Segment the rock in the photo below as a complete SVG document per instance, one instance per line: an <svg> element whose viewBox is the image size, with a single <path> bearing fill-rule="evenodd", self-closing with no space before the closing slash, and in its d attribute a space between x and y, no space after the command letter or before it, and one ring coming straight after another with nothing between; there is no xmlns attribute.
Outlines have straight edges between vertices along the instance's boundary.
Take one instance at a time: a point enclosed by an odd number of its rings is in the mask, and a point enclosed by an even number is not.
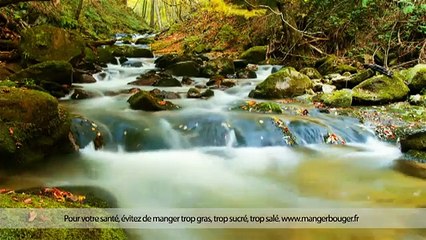
<svg viewBox="0 0 426 240"><path fill-rule="evenodd" d="M238 70L241 69L245 69L249 63L248 62L247 60L241 59L237 59L233 61L234 68Z"/></svg>
<svg viewBox="0 0 426 240"><path fill-rule="evenodd" d="M422 95L418 94L417 95L413 95L409 97L409 103L412 105L416 105L426 107L426 95Z"/></svg>
<svg viewBox="0 0 426 240"><path fill-rule="evenodd" d="M83 72L85 71L77 70L75 68L73 75L73 83L94 83L98 81L90 74Z"/></svg>
<svg viewBox="0 0 426 240"><path fill-rule="evenodd" d="M337 73L342 74L345 72L356 73L357 71L358 70L354 67L344 64L342 64L338 58L334 55L330 55L328 56L323 58L319 60L315 63L315 66L322 75L327 75L333 73Z"/></svg>
<svg viewBox="0 0 426 240"><path fill-rule="evenodd" d="M200 76L200 65L197 63L193 61L185 61L181 62L178 62L174 64L167 67L165 72L175 76L181 76L196 77Z"/></svg>
<svg viewBox="0 0 426 240"><path fill-rule="evenodd" d="M140 38L136 40L135 44L140 45L147 45L153 43L155 40L152 38Z"/></svg>
<svg viewBox="0 0 426 240"><path fill-rule="evenodd" d="M400 142L401 144L401 151L403 152L407 152L410 150L426 151L426 130L422 130L415 132L408 135L402 138Z"/></svg>
<svg viewBox="0 0 426 240"><path fill-rule="evenodd" d="M220 85L221 86L225 87L226 88L231 88L237 85L237 81L233 79L223 79Z"/></svg>
<svg viewBox="0 0 426 240"><path fill-rule="evenodd" d="M117 57L139 58L153 58L154 56L151 50L144 48L140 48L129 46L112 46L113 48L113 55Z"/></svg>
<svg viewBox="0 0 426 240"><path fill-rule="evenodd" d="M236 74L237 78L244 79L256 79L257 77L257 76L256 72L251 70L245 69L240 69L242 70L238 70Z"/></svg>
<svg viewBox="0 0 426 240"><path fill-rule="evenodd" d="M271 75L263 82L256 86L256 89L251 92L250 93L249 97L255 98L276 99L282 98L293 97L302 95L309 89L313 87L311 80L305 75L300 73L291 67L286 67Z"/></svg>
<svg viewBox="0 0 426 240"><path fill-rule="evenodd" d="M167 54L161 56L155 60L155 67L163 69L165 69L170 66L176 63L184 61L189 61L193 60L191 56L183 55L171 54Z"/></svg>
<svg viewBox="0 0 426 240"><path fill-rule="evenodd" d="M352 104L352 91L349 89L342 89L344 90L339 90L331 93L323 94L320 99L326 105L332 107L350 107Z"/></svg>
<svg viewBox="0 0 426 240"><path fill-rule="evenodd" d="M192 85L194 82L195 81L188 77L183 77L181 83L183 85Z"/></svg>
<svg viewBox="0 0 426 240"><path fill-rule="evenodd" d="M265 60L266 58L267 46L256 46L247 50L240 55L240 58L246 60L250 63L255 64L257 64Z"/></svg>
<svg viewBox="0 0 426 240"><path fill-rule="evenodd" d="M141 91L133 95L128 99L128 103L129 103L131 108L135 110L153 111L174 110L179 109L180 107L168 101L164 101L163 99L159 98L156 97L149 92L145 91Z"/></svg>
<svg viewBox="0 0 426 240"><path fill-rule="evenodd" d="M46 25L38 26L28 28L22 33L22 37L19 48L22 56L24 56L25 60L31 62L60 61L64 61L68 62L79 57L83 57L85 49L85 43L78 33L68 30Z"/></svg>
<svg viewBox="0 0 426 240"><path fill-rule="evenodd" d="M369 69L368 70L360 71L362 72L349 76L344 76L337 78L332 78L331 81L333 85L337 87L337 89L349 88L353 88L367 79L373 77L375 74L373 70Z"/></svg>
<svg viewBox="0 0 426 240"><path fill-rule="evenodd" d="M104 142L103 135L101 131L97 125L93 122L83 118L77 117L72 119L71 130L77 145L82 149L89 145L92 141L93 142L96 150L100 149L104 146Z"/></svg>
<svg viewBox="0 0 426 240"><path fill-rule="evenodd" d="M380 75L366 80L360 84L353 88L353 103L363 105L381 104L399 101L404 99L409 93L409 89L400 78L396 77L392 78L382 75Z"/></svg>
<svg viewBox="0 0 426 240"><path fill-rule="evenodd" d="M211 61L209 61L202 67L201 71L201 75L204 77L209 77L217 75L224 75L222 76L230 75L235 73L234 63L231 59L225 58L218 58Z"/></svg>
<svg viewBox="0 0 426 240"><path fill-rule="evenodd" d="M143 67L143 63L138 61L127 61L123 63L122 62L122 66L129 67L139 68Z"/></svg>
<svg viewBox="0 0 426 240"><path fill-rule="evenodd" d="M75 100L79 100L88 99L101 96L101 95L96 93L81 89L77 88L78 89L75 89L73 94L71 95L71 99Z"/></svg>
<svg viewBox="0 0 426 240"><path fill-rule="evenodd" d="M132 82L128 83L129 85L148 86L169 87L173 87L175 86L179 87L183 85L175 78L173 78L170 74L164 73L158 73L154 70L152 70L138 77L137 80Z"/></svg>
<svg viewBox="0 0 426 240"><path fill-rule="evenodd" d="M41 87L47 91L54 96L59 98L64 96L69 93L69 88L72 83L72 67L70 63L63 61L47 61L29 67L9 77L10 80L21 83L25 84L24 83L28 81L34 81L34 85L35 84Z"/></svg>
<svg viewBox="0 0 426 240"><path fill-rule="evenodd" d="M180 95L178 93L161 90L156 88L150 91L151 94L158 98L165 99L179 99L180 97ZM138 93L140 91L139 89Z"/></svg>
<svg viewBox="0 0 426 240"><path fill-rule="evenodd" d="M187 93L187 98L201 98L201 93L199 89L195 88L190 88Z"/></svg>
<svg viewBox="0 0 426 240"><path fill-rule="evenodd" d="M68 114L65 110L58 106L58 102L55 98L48 94L43 92L32 90L4 87L0 87L0 165L4 166L19 167L28 167L33 164L39 163L44 160L46 156L56 153L64 153L76 151L70 133L70 120Z"/></svg>
<svg viewBox="0 0 426 240"><path fill-rule="evenodd" d="M210 89L207 89L207 90L201 93L201 97L204 98L209 98L214 96L214 91Z"/></svg>
<svg viewBox="0 0 426 240"><path fill-rule="evenodd" d="M314 68L307 67L302 69L301 68L300 73L304 74L310 78L311 79L321 79L322 77L322 76L318 71L318 70Z"/></svg>
<svg viewBox="0 0 426 240"><path fill-rule="evenodd" d="M405 71L405 78L408 83L408 87L409 87L412 93L419 93L424 89L426 89L426 64L419 64L414 67Z"/></svg>

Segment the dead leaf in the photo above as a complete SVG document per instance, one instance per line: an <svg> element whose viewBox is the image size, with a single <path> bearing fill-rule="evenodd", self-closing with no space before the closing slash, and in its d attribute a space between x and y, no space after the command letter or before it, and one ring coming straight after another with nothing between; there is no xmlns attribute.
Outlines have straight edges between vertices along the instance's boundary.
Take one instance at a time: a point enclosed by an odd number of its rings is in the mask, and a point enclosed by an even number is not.
<svg viewBox="0 0 426 240"><path fill-rule="evenodd" d="M29 222L33 222L37 216L37 213L34 211L30 211L28 216L28 220Z"/></svg>
<svg viewBox="0 0 426 240"><path fill-rule="evenodd" d="M0 194L9 194L14 193L14 191L9 189L0 189Z"/></svg>
<svg viewBox="0 0 426 240"><path fill-rule="evenodd" d="M14 135L14 131L12 127L11 128L10 126L9 131L10 136L13 136Z"/></svg>
<svg viewBox="0 0 426 240"><path fill-rule="evenodd" d="M166 101L159 101L158 104L162 106L166 105Z"/></svg>
<svg viewBox="0 0 426 240"><path fill-rule="evenodd" d="M32 203L32 199L30 198L28 198L23 201L25 204L31 204Z"/></svg>

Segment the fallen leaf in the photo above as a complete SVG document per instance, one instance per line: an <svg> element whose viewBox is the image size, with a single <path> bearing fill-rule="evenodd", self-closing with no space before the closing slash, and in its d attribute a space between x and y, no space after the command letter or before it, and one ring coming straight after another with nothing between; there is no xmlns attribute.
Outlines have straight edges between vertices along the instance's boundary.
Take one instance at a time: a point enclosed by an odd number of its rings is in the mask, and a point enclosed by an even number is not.
<svg viewBox="0 0 426 240"><path fill-rule="evenodd" d="M0 194L9 194L14 193L14 191L9 189L0 189Z"/></svg>
<svg viewBox="0 0 426 240"><path fill-rule="evenodd" d="M159 101L158 104L162 106L166 105L166 101Z"/></svg>
<svg viewBox="0 0 426 240"><path fill-rule="evenodd" d="M9 133L12 137L14 135L14 131L12 127L10 127L9 129Z"/></svg>
<svg viewBox="0 0 426 240"><path fill-rule="evenodd" d="M32 203L32 199L30 198L28 198L23 201L25 204L31 204Z"/></svg>
<svg viewBox="0 0 426 240"><path fill-rule="evenodd" d="M30 211L28 216L28 220L29 222L33 222L37 216L37 213L34 211Z"/></svg>

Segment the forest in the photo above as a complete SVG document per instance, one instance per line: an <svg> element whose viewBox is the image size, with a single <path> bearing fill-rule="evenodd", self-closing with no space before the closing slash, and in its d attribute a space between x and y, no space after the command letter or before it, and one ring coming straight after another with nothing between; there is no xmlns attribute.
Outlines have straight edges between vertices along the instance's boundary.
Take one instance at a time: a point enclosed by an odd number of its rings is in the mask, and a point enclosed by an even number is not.
<svg viewBox="0 0 426 240"><path fill-rule="evenodd" d="M0 0L0 213L0 239L296 239L426 239L426 225L420 220L406 221L410 215L390 221L395 209L418 210L419 216L426 204L426 0L75 0ZM338 209L374 209L385 216L383 220L367 222L368 211L352 212L360 224L343 228L333 224L321 229L313 225L281 225L266 229L260 224L247 228L218 227L209 229L171 227L184 218L158 215L152 219L168 219L161 229L128 228L113 217L110 209L157 209L161 212L166 209L218 210L241 210L242 216L247 209L292 210L314 208L332 211ZM60 225L41 213L43 209L96 209L112 223L103 228L95 224L77 228L71 222ZM245 219L239 215L223 217L199 216L203 220ZM24 215L14 214L15 209L23 210ZM279 223L278 215L271 215Z"/></svg>

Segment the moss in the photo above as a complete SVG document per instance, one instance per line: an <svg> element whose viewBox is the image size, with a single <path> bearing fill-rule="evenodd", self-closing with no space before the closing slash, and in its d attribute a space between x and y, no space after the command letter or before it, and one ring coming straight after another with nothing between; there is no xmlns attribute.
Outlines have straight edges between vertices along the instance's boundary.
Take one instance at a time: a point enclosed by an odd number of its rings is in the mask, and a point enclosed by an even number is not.
<svg viewBox="0 0 426 240"><path fill-rule="evenodd" d="M178 62L174 64L169 66L166 68L166 72L175 76L181 76L196 77L200 75L200 67L196 62L192 61L184 61L182 62Z"/></svg>
<svg viewBox="0 0 426 240"><path fill-rule="evenodd" d="M243 59L247 60L250 63L256 64L266 59L267 46L256 46L247 50L240 55L240 58Z"/></svg>
<svg viewBox="0 0 426 240"><path fill-rule="evenodd" d="M85 43L83 39L76 33L59 28L48 26L37 26L35 27L29 28L22 33L22 39L20 45L20 50L25 59L31 61L41 62L54 60L69 61L83 54Z"/></svg>
<svg viewBox="0 0 426 240"><path fill-rule="evenodd" d="M353 90L354 103L359 104L380 104L398 101L402 100L409 94L409 89L400 78L396 77L390 78L384 75L380 75L369 79L356 86Z"/></svg>
<svg viewBox="0 0 426 240"><path fill-rule="evenodd" d="M308 67L306 68L304 68L300 70L300 73L304 74L310 78L311 79L322 79L322 76L317 69Z"/></svg>
<svg viewBox="0 0 426 240"><path fill-rule="evenodd" d="M419 93L421 91L426 88L426 64L420 64L414 67L415 68L410 69L408 76L409 80L408 79L409 84L408 85L411 91L415 93Z"/></svg>
<svg viewBox="0 0 426 240"><path fill-rule="evenodd" d="M312 88L312 83L310 79L305 75L300 73L291 67L286 67L275 73L271 75L264 81L258 85L257 85L255 90L251 92L249 96L255 98L276 99L289 97L293 97L301 95L305 93L307 89Z"/></svg>
<svg viewBox="0 0 426 240"><path fill-rule="evenodd" d="M110 239L127 239L126 233L121 229L0 229L0 238L5 240L32 239L47 239L45 240L54 239ZM0 207L3 208L75 208L89 208L89 205L77 202L59 202L55 199L50 197L35 194L21 193L10 193L8 194L0 194ZM28 204L24 203L24 199L31 198L31 203Z"/></svg>
<svg viewBox="0 0 426 240"><path fill-rule="evenodd" d="M348 65L340 63L342 62L334 55L330 55L318 60L315 64L315 66L322 75L326 75L334 73L338 73L342 74L346 72L355 73L358 71L355 67Z"/></svg>
<svg viewBox="0 0 426 240"><path fill-rule="evenodd" d="M420 131L412 134L410 134L406 136L401 139L401 150L404 152L406 152L410 150L415 150L426 151L426 131Z"/></svg>
<svg viewBox="0 0 426 240"><path fill-rule="evenodd" d="M3 160L0 164L11 166L17 166L26 167L43 159L45 155L63 150L70 150L71 145L68 141L68 135L70 127L70 120L66 111L58 107L58 102L55 98L48 94L40 91L12 88L0 87L0 121L2 121L1 134L3 139L1 149L9 149L8 153L0 157ZM16 148L15 152L10 145L10 139L6 138L4 134L9 134Z"/></svg>
<svg viewBox="0 0 426 240"><path fill-rule="evenodd" d="M202 76L207 77L211 77L217 75L221 75L225 76L229 74L234 74L235 72L234 64L232 59L226 58L217 58L217 59L210 61L208 61L202 69L201 72Z"/></svg>
<svg viewBox="0 0 426 240"><path fill-rule="evenodd" d="M344 89L327 94L323 94L320 98L322 102L328 106L335 107L350 107L352 104L352 91L348 89Z"/></svg>
<svg viewBox="0 0 426 240"><path fill-rule="evenodd" d="M1 80L0 83L0 88L1 86L10 87L14 87L18 85L14 82L9 80Z"/></svg>
<svg viewBox="0 0 426 240"><path fill-rule="evenodd" d="M168 101L164 101L163 99L159 98L156 97L149 92L145 91L141 91L133 95L128 99L128 103L129 103L131 108L136 110L153 111L174 110L179 109L180 107Z"/></svg>

